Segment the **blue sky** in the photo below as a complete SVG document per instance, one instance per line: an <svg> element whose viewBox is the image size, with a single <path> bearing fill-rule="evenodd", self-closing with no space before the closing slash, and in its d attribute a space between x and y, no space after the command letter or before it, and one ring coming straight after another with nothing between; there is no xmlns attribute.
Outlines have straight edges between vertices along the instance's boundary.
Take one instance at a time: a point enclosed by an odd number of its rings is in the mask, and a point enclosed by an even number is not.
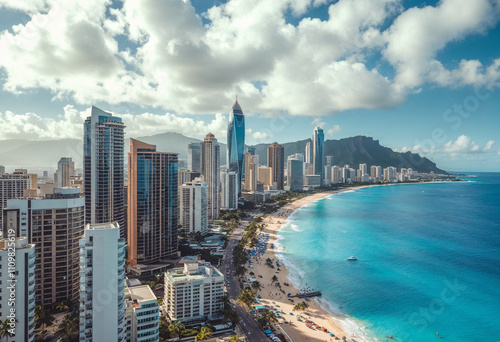
<svg viewBox="0 0 500 342"><path fill-rule="evenodd" d="M399 0L236 0L224 1L202 0L162 0L86 1L30 0L19 2L0 0L0 139L40 139L80 138L83 119L91 104L123 116L129 136L136 137L172 131L199 138L211 131L221 140L225 140L227 116L236 95L246 115L247 143L286 142L310 137L316 125L323 126L328 140L360 135L372 136L384 145L399 151L410 150L427 156L445 170L500 171L500 142L498 136L500 125L500 0L403 1Z"/></svg>

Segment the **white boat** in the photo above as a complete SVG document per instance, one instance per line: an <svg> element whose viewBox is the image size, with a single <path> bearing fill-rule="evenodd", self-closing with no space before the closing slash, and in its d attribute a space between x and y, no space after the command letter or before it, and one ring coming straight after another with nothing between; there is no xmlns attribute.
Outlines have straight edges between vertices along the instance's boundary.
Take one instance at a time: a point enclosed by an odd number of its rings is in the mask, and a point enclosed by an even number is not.
<svg viewBox="0 0 500 342"><path fill-rule="evenodd" d="M353 256L350 257L345 260L354 261L359 259Z"/></svg>

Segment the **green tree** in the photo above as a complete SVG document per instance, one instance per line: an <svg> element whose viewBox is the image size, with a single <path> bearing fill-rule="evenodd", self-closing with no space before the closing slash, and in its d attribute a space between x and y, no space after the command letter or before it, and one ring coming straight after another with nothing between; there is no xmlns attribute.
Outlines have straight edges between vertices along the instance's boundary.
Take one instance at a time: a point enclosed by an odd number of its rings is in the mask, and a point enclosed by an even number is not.
<svg viewBox="0 0 500 342"><path fill-rule="evenodd" d="M237 333L236 335L231 336L228 341L231 342L240 342L240 337Z"/></svg>
<svg viewBox="0 0 500 342"><path fill-rule="evenodd" d="M196 335L195 340L196 341L202 341L207 339L211 337L212 335L212 334L211 330L207 327L203 327L199 330L201 331Z"/></svg>
<svg viewBox="0 0 500 342"><path fill-rule="evenodd" d="M54 320L55 319L45 307L41 305L37 305L36 307L35 305L35 319L36 327L42 327L42 331L44 331L46 327L52 325Z"/></svg>
<svg viewBox="0 0 500 342"><path fill-rule="evenodd" d="M278 277L275 275L271 278L272 282L273 283L278 281Z"/></svg>
<svg viewBox="0 0 500 342"><path fill-rule="evenodd" d="M65 316L62 322L59 326L57 331L56 331L55 335L61 339L61 341L66 342L79 341L79 319L78 315L74 314L70 314Z"/></svg>
<svg viewBox="0 0 500 342"><path fill-rule="evenodd" d="M309 306L309 304L304 301L301 302L296 304L295 305L293 309L293 311L302 311L306 310Z"/></svg>
<svg viewBox="0 0 500 342"><path fill-rule="evenodd" d="M261 312L261 317L265 320L270 324L276 323L278 320L274 312L270 310L266 309Z"/></svg>
<svg viewBox="0 0 500 342"><path fill-rule="evenodd" d="M168 322L165 317L162 317L159 322L159 332L160 340L165 340L170 338L171 337L169 329L169 325Z"/></svg>
<svg viewBox="0 0 500 342"><path fill-rule="evenodd" d="M248 307L250 307L254 301L254 300L256 296L255 292L245 289L240 293L239 297L238 295L237 303L244 304Z"/></svg>
<svg viewBox="0 0 500 342"><path fill-rule="evenodd" d="M8 341L9 337L11 337L14 335L10 333L11 326L10 328L9 321L9 320L8 318L3 321L1 321L0 326L0 339L6 338L5 339L5 341Z"/></svg>
<svg viewBox="0 0 500 342"><path fill-rule="evenodd" d="M256 292L257 292L262 289L262 285L259 281L255 281L253 282L252 282L251 286L255 291Z"/></svg>
<svg viewBox="0 0 500 342"><path fill-rule="evenodd" d="M173 337L179 337L179 339L182 335L182 333L185 328L184 324L178 321L173 321L168 327L168 329L171 335L175 336Z"/></svg>
<svg viewBox="0 0 500 342"><path fill-rule="evenodd" d="M238 266L237 268L236 266L235 272L235 276L239 277L245 274L246 270L246 268L242 266Z"/></svg>

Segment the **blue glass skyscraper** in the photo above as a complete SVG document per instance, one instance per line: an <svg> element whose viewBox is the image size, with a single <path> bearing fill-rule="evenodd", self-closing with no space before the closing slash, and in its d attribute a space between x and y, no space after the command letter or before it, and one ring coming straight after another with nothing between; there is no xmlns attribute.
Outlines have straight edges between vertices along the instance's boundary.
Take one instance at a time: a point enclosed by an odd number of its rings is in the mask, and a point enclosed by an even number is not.
<svg viewBox="0 0 500 342"><path fill-rule="evenodd" d="M238 193L240 193L242 177L244 173L244 168L245 138L245 124L244 115L238 101L236 101L233 106L229 116L229 119L227 135L227 165L228 171L238 172Z"/></svg>

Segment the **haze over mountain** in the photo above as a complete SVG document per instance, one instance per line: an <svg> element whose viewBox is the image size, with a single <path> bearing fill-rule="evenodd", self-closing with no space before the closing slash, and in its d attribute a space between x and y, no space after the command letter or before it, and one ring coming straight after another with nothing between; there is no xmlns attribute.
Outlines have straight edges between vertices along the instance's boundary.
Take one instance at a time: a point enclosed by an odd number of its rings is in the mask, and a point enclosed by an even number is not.
<svg viewBox="0 0 500 342"><path fill-rule="evenodd" d="M384 167L391 166L409 168L422 172L428 172L445 173L445 171L438 168L435 163L414 153L409 152L403 153L396 152L389 148L380 145L378 140L363 136L358 136L337 140L325 140L325 156L333 156L335 165L343 166L347 164L356 168L361 163L366 163L370 166L377 165ZM10 167L39 168L55 169L60 157L72 157L78 167L82 167L82 158L83 146L81 140L73 139L35 141L21 140L6 140L0 141L0 164ZM181 134L169 132L145 137L141 137L137 139L157 146L158 151L179 153L179 159L187 160L187 144L194 142L200 142L200 139L187 137ZM286 156L296 153L304 153L306 144L312 139L305 139L294 142L283 143ZM256 153L259 157L261 165L267 165L267 149L269 143L255 145ZM226 145L221 142L221 164L226 165ZM125 152L129 151L129 139L125 140Z"/></svg>

